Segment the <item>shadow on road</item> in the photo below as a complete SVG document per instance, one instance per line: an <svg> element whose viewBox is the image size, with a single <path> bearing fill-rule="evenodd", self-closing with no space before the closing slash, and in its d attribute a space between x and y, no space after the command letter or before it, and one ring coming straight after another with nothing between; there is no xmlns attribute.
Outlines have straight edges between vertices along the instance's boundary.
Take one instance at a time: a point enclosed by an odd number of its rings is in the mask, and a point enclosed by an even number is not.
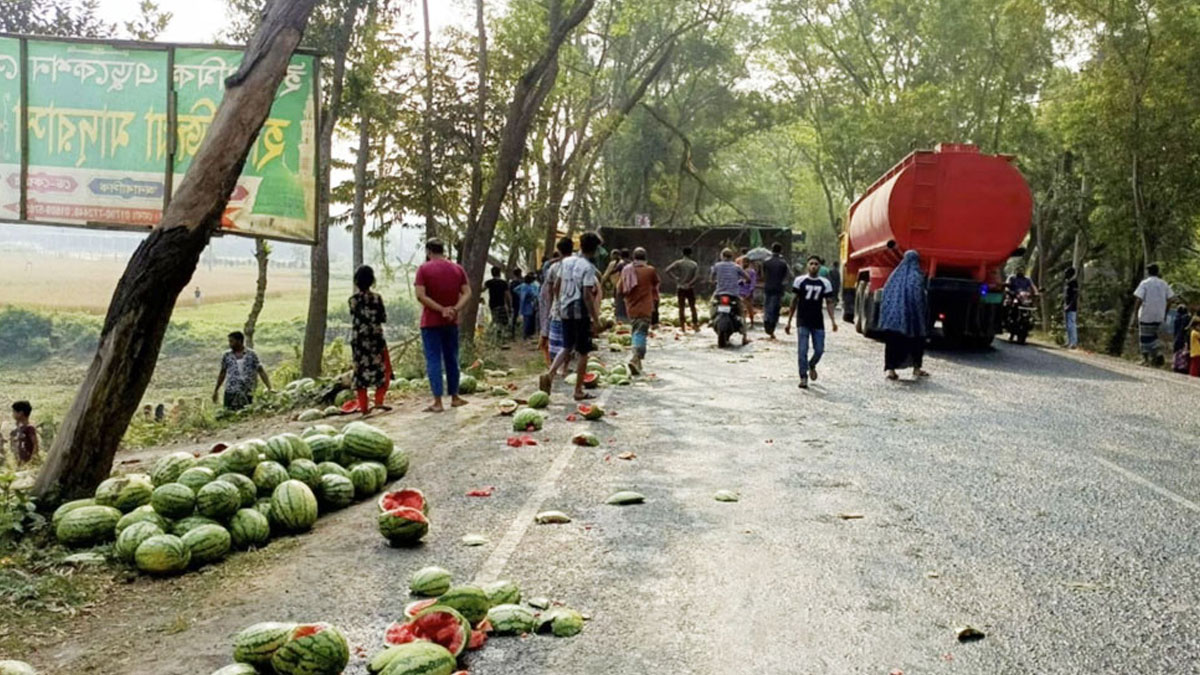
<svg viewBox="0 0 1200 675"><path fill-rule="evenodd" d="M1021 346L1002 344L995 347L975 350L954 349L941 346L931 346L928 352L943 360L960 365L999 372L1068 379L1115 382L1124 383L1137 382L1136 378L1101 367L1082 362L1032 345Z"/></svg>

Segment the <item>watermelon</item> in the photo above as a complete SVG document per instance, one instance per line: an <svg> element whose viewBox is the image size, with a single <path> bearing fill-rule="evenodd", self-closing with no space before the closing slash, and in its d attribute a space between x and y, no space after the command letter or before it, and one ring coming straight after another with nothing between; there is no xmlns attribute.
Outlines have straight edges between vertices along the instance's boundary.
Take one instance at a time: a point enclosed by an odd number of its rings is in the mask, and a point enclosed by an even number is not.
<svg viewBox="0 0 1200 675"><path fill-rule="evenodd" d="M328 474L320 477L316 491L320 502L324 509L330 511L346 507L353 502L355 493L354 485L349 478L335 474Z"/></svg>
<svg viewBox="0 0 1200 675"><path fill-rule="evenodd" d="M255 470L253 478L260 494L270 494L280 484L289 479L289 475L287 469L281 464L272 460L268 460L259 464Z"/></svg>
<svg viewBox="0 0 1200 675"><path fill-rule="evenodd" d="M201 487L196 496L196 504L197 510L202 516L220 521L229 518L242 506L242 496L239 488L228 482L216 480Z"/></svg>
<svg viewBox="0 0 1200 675"><path fill-rule="evenodd" d="M543 391L537 391L528 398L527 405L528 407L534 409L543 409L549 406L550 400L550 396Z"/></svg>
<svg viewBox="0 0 1200 675"><path fill-rule="evenodd" d="M308 409L299 414L296 419L301 422L312 422L323 418L324 414L322 410L316 409Z"/></svg>
<svg viewBox="0 0 1200 675"><path fill-rule="evenodd" d="M433 642L418 641L389 647L375 656L368 665L368 672L379 675L452 675L457 667L456 657L444 647Z"/></svg>
<svg viewBox="0 0 1200 675"><path fill-rule="evenodd" d="M272 517L272 503L270 497L263 497L256 502L253 508L264 516L268 518L269 523L274 523L274 519Z"/></svg>
<svg viewBox="0 0 1200 675"><path fill-rule="evenodd" d="M601 375L599 372L588 372L584 377L584 387L588 389L595 389L598 385L600 381Z"/></svg>
<svg viewBox="0 0 1200 675"><path fill-rule="evenodd" d="M297 625L289 623L265 622L252 625L239 632L234 638L234 646L233 655L236 662L257 666L269 666L274 653L288 641Z"/></svg>
<svg viewBox="0 0 1200 675"><path fill-rule="evenodd" d="M212 471L214 475L222 472L221 466L223 453L217 453L213 454L209 454L196 460L195 467L206 468Z"/></svg>
<svg viewBox="0 0 1200 675"><path fill-rule="evenodd" d="M292 461L288 468L288 473L290 478L301 481L313 489L316 489L320 483L321 473L316 463L311 460L300 458Z"/></svg>
<svg viewBox="0 0 1200 675"><path fill-rule="evenodd" d="M151 473L151 478L154 485L158 486L169 483L177 482L180 475L186 470L195 465L195 458L188 452L175 452L159 458L154 464Z"/></svg>
<svg viewBox="0 0 1200 675"><path fill-rule="evenodd" d="M452 587L438 597L438 604L455 609L461 614L473 625L485 619L491 605L486 594L483 589L475 585L461 585Z"/></svg>
<svg viewBox="0 0 1200 675"><path fill-rule="evenodd" d="M112 477L105 480L98 486L95 492L95 501L97 505L116 507L123 512L128 512L139 506L149 503L153 487L149 477L139 474Z"/></svg>
<svg viewBox="0 0 1200 675"><path fill-rule="evenodd" d="M429 598L408 603L405 607L403 612L405 620L410 620L416 617L422 611L437 604L438 602L437 598Z"/></svg>
<svg viewBox="0 0 1200 675"><path fill-rule="evenodd" d="M349 660L349 647L346 639L340 630L331 625L323 623L298 625L290 634L289 638L273 655L271 661L272 668L277 675L338 675L345 669Z"/></svg>
<svg viewBox="0 0 1200 675"><path fill-rule="evenodd" d="M533 612L522 606L515 604L500 604L490 609L487 616L488 621L496 633L502 635L519 635L532 632L535 628L536 622Z"/></svg>
<svg viewBox="0 0 1200 675"><path fill-rule="evenodd" d="M423 568L414 573L410 580L410 591L413 595L430 597L439 596L451 588L452 576L451 572L441 567L432 566Z"/></svg>
<svg viewBox="0 0 1200 675"><path fill-rule="evenodd" d="M350 479L350 472L342 466L332 461L326 461L318 464L317 467L322 475L338 475Z"/></svg>
<svg viewBox="0 0 1200 675"><path fill-rule="evenodd" d="M213 672L211 675L258 675L259 671L254 666L247 664L232 664Z"/></svg>
<svg viewBox="0 0 1200 675"><path fill-rule="evenodd" d="M544 612L539 616L535 631L540 634L550 633L557 637L570 637L582 632L584 619L580 613L572 609L561 607L555 607Z"/></svg>
<svg viewBox="0 0 1200 675"><path fill-rule="evenodd" d="M410 621L393 623L386 629L384 643L390 645L397 645L422 640L439 644L457 658L466 648L470 639L471 625L463 615L452 608L438 604L422 610Z"/></svg>
<svg viewBox="0 0 1200 675"><path fill-rule="evenodd" d="M515 413L513 420L513 427L514 431L535 431L543 429L544 420L542 414L537 411L530 408L525 408Z"/></svg>
<svg viewBox="0 0 1200 675"><path fill-rule="evenodd" d="M192 489L193 492L198 492L201 487L215 480L216 476L215 471L206 467L199 466L195 466L184 471L180 476L178 482Z"/></svg>
<svg viewBox="0 0 1200 675"><path fill-rule="evenodd" d="M409 467L409 458L408 453L399 448L394 448L388 457L385 463L387 475L387 480L397 480L405 476Z"/></svg>
<svg viewBox="0 0 1200 675"><path fill-rule="evenodd" d="M177 535L164 534L150 537L144 541L137 547L134 558L137 568L144 572L157 575L166 575L178 573L186 570L190 562L190 550Z"/></svg>
<svg viewBox="0 0 1200 675"><path fill-rule="evenodd" d="M351 456L366 460L386 461L394 448L394 443L384 432L364 422L358 421L348 424L343 430L343 451Z"/></svg>
<svg viewBox="0 0 1200 675"><path fill-rule="evenodd" d="M229 531L231 538L231 545L239 549L247 549L253 547L261 547L269 541L270 535L270 522L266 515L253 508L244 508L237 511L229 521Z"/></svg>
<svg viewBox="0 0 1200 675"><path fill-rule="evenodd" d="M574 445L586 447L596 447L600 445L600 440L596 435L588 432L583 432L573 436L571 440Z"/></svg>
<svg viewBox="0 0 1200 675"><path fill-rule="evenodd" d="M386 467L383 471L383 480L375 467L382 466L373 462L361 462L350 467L350 478L355 488L356 498L362 499L375 494L381 490L386 479Z"/></svg>
<svg viewBox="0 0 1200 675"><path fill-rule="evenodd" d="M137 508L124 515L118 522L115 528L116 533L119 535L130 526L139 522L150 522L156 525L165 531L169 526L169 521L158 513L149 505L145 505Z"/></svg>
<svg viewBox="0 0 1200 675"><path fill-rule="evenodd" d="M479 383L476 377L464 374L460 376L459 389L459 393L462 394L467 395L476 393L479 389Z"/></svg>
<svg viewBox="0 0 1200 675"><path fill-rule="evenodd" d="M182 535L181 539L190 552L191 564L197 567L223 559L228 553L232 544L231 535L225 528L219 525L201 525Z"/></svg>
<svg viewBox="0 0 1200 675"><path fill-rule="evenodd" d="M380 511L386 511L401 507L406 507L416 509L428 515L429 509L428 503L424 495L420 490L412 488L402 488L386 492L377 501Z"/></svg>
<svg viewBox="0 0 1200 675"><path fill-rule="evenodd" d="M291 445L291 449L289 453L290 461L298 459L303 459L312 460L313 456L311 448L306 440L295 434L282 434L282 437L286 438Z"/></svg>
<svg viewBox="0 0 1200 675"><path fill-rule="evenodd" d="M336 428L327 424L319 424L308 427L301 432L300 436L311 444L311 439L318 436L329 437L337 436L338 432Z"/></svg>
<svg viewBox="0 0 1200 675"><path fill-rule="evenodd" d="M507 399L499 402L497 405L500 415L511 415L515 413L519 406L519 405L515 400Z"/></svg>
<svg viewBox="0 0 1200 675"><path fill-rule="evenodd" d="M93 498L87 498L83 499L79 499L67 502L59 506L54 512L52 516L51 525L52 529L56 531L57 527L63 516L78 508L97 505Z"/></svg>
<svg viewBox="0 0 1200 675"><path fill-rule="evenodd" d="M577 409L578 414L585 419L593 421L601 419L605 413L599 404L580 404Z"/></svg>
<svg viewBox="0 0 1200 675"><path fill-rule="evenodd" d="M331 405L323 409L323 413L325 417L329 417L338 416L342 414L340 407Z"/></svg>
<svg viewBox="0 0 1200 675"><path fill-rule="evenodd" d="M111 506L93 505L76 508L62 516L55 530L58 541L64 545L73 547L88 546L110 540L115 536L115 528L122 516L119 510Z"/></svg>
<svg viewBox="0 0 1200 675"><path fill-rule="evenodd" d="M220 523L212 519L202 516L196 515L181 519L173 523L170 530L170 534L180 537L195 528L206 525L220 525Z"/></svg>
<svg viewBox="0 0 1200 675"><path fill-rule="evenodd" d="M494 606L508 604L518 604L521 600L521 593L519 587L512 581L501 580L487 584L483 588L488 600L489 606Z"/></svg>
<svg viewBox="0 0 1200 675"><path fill-rule="evenodd" d="M399 507L392 510L380 513L377 523L380 533L394 546L414 545L428 533L429 522L423 513L415 509L404 507Z"/></svg>
<svg viewBox="0 0 1200 675"><path fill-rule="evenodd" d="M318 518L318 506L316 498L311 489L301 481L295 480L287 480L276 487L272 495L272 517L280 524L284 531L294 533L306 531L312 528Z"/></svg>
<svg viewBox="0 0 1200 675"><path fill-rule="evenodd" d="M221 455L220 472L226 474L233 473L248 476L253 475L254 469L259 463L259 453L261 449L258 444L242 442L224 451Z"/></svg>
<svg viewBox="0 0 1200 675"><path fill-rule="evenodd" d="M240 495L240 505L243 507L248 507L253 505L257 499L257 486L252 479L241 473L227 473L218 476L217 481L228 483L236 487Z"/></svg>
<svg viewBox="0 0 1200 675"><path fill-rule="evenodd" d="M319 463L330 461L338 452L340 448L340 443L333 436L319 435L314 435L306 438L313 456L313 461Z"/></svg>
<svg viewBox="0 0 1200 675"><path fill-rule="evenodd" d="M293 450L291 440L285 435L278 435L267 440L263 451L267 460L275 462L285 466L293 459L292 454Z"/></svg>
<svg viewBox="0 0 1200 675"><path fill-rule="evenodd" d="M0 675L37 675L36 670L29 664L21 661L11 660L0 660Z"/></svg>
<svg viewBox="0 0 1200 675"><path fill-rule="evenodd" d="M185 517L192 514L195 509L195 494L192 489L181 483L167 483L155 488L152 494L151 503L154 510L162 516L169 519L176 519Z"/></svg>
<svg viewBox="0 0 1200 675"><path fill-rule="evenodd" d="M140 521L132 524L124 529L117 538L114 548L114 553L121 561L133 564L136 551L140 544L151 537L164 534L164 530L155 523L147 521Z"/></svg>

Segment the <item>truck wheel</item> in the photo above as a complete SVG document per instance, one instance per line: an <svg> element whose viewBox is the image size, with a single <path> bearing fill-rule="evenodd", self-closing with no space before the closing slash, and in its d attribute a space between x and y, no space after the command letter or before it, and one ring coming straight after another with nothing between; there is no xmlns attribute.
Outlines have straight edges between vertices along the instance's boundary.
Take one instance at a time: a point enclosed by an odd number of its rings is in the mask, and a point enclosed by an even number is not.
<svg viewBox="0 0 1200 675"><path fill-rule="evenodd" d="M861 281L856 285L855 302L855 328L857 333L861 334L865 334L864 322L865 308L865 302L867 287L867 283Z"/></svg>

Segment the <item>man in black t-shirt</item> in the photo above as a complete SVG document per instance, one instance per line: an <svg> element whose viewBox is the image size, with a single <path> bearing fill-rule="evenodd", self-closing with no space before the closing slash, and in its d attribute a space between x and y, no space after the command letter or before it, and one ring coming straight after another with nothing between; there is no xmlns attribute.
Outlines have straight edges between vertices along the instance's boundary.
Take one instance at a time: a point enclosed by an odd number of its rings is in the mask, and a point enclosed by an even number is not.
<svg viewBox="0 0 1200 675"><path fill-rule="evenodd" d="M807 389L809 380L815 381L818 377L816 367L824 352L825 331L822 310L828 312L834 333L838 328L834 313L834 303L835 295L832 283L826 278L819 276L821 261L818 256L809 256L806 266L806 274L796 278L792 288L794 297L785 331L790 335L792 319L796 317L798 329L798 358L801 389ZM813 356L809 357L809 344L811 338Z"/></svg>
<svg viewBox="0 0 1200 675"><path fill-rule="evenodd" d="M499 266L493 266L491 272L491 278L485 284L485 289L487 293L488 305L491 314L493 330L502 338L508 330L512 313L512 301L509 284L502 277L503 271Z"/></svg>
<svg viewBox="0 0 1200 675"><path fill-rule="evenodd" d="M782 245L777 243L772 246L772 256L763 263L764 297L764 328L769 338L774 340L776 330L780 315L782 302L786 283L791 280L791 269L789 264L782 254Z"/></svg>

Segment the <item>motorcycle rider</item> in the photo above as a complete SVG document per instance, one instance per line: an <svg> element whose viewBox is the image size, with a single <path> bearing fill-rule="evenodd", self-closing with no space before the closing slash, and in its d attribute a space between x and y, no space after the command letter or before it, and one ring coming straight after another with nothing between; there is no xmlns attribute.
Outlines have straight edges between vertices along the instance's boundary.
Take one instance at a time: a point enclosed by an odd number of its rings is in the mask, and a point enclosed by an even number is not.
<svg viewBox="0 0 1200 675"><path fill-rule="evenodd" d="M1019 310L1021 293L1027 293L1031 300L1039 295L1037 287L1027 275L1023 268L1018 268L1015 273L1006 280L1005 287L1006 291L1005 304L1008 308L1008 320L1011 324Z"/></svg>
<svg viewBox="0 0 1200 675"><path fill-rule="evenodd" d="M750 283L750 278L745 269L734 261L735 254L732 249L727 248L721 251L721 260L713 265L710 272L710 281L714 282L715 286L713 297L714 303L721 295L729 295L734 306L733 308L734 316L739 317L742 310L739 300L740 296L739 282ZM739 329L742 336L742 344L745 345L749 343L746 320L739 320Z"/></svg>

